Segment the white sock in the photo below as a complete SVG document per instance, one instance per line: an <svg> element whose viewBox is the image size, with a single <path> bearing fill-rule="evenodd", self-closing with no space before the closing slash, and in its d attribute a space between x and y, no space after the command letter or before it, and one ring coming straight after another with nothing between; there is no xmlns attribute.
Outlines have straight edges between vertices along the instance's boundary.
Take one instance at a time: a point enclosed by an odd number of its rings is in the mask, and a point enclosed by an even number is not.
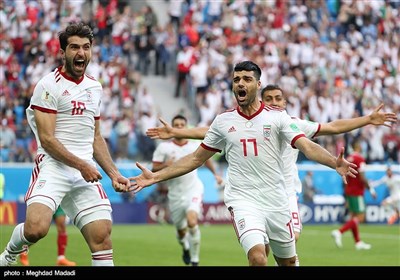
<svg viewBox="0 0 400 280"><path fill-rule="evenodd" d="M114 266L113 259L113 250L112 249L108 250L98 251L91 254L92 256L92 266Z"/></svg>
<svg viewBox="0 0 400 280"><path fill-rule="evenodd" d="M186 232L184 237L182 238L179 237L179 234L177 234L177 238L178 242L183 248L185 250L189 250L190 244L189 246L188 235L189 235L188 232Z"/></svg>
<svg viewBox="0 0 400 280"><path fill-rule="evenodd" d="M14 229L9 242L8 243L6 249L12 254L18 255L19 254L27 250L28 247L34 244L34 243L28 241L24 236L24 223L19 223Z"/></svg>
<svg viewBox="0 0 400 280"><path fill-rule="evenodd" d="M190 228L189 229L189 238L190 250L191 262L194 262L198 263L199 261L200 249L201 237L201 233L198 225L194 226L196 227Z"/></svg>
<svg viewBox="0 0 400 280"><path fill-rule="evenodd" d="M296 253L296 257L295 266L300 266L299 258L297 254Z"/></svg>

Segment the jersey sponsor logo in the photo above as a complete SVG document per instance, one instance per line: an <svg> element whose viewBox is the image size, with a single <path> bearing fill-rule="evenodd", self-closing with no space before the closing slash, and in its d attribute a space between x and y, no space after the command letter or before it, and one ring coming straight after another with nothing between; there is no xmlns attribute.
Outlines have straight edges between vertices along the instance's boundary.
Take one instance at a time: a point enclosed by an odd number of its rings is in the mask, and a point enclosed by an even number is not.
<svg viewBox="0 0 400 280"><path fill-rule="evenodd" d="M271 125L263 125L263 130L264 140L265 140L269 141L271 133Z"/></svg>

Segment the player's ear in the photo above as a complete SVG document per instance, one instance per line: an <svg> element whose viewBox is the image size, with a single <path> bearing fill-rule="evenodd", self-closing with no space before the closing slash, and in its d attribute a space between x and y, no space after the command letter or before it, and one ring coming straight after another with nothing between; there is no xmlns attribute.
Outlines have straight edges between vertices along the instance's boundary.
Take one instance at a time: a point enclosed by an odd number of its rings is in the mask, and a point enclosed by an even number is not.
<svg viewBox="0 0 400 280"><path fill-rule="evenodd" d="M65 58L65 51L64 50L60 48L59 52L62 59L64 60Z"/></svg>

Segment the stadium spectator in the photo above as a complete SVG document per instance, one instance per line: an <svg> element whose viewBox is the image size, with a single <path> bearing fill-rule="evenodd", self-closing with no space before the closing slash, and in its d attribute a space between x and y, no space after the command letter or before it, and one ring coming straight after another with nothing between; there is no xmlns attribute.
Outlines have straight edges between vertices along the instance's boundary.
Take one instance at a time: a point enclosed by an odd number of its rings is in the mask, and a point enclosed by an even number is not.
<svg viewBox="0 0 400 280"><path fill-rule="evenodd" d="M354 176L351 164L343 159L343 151L337 159L322 148L306 138L289 116L284 111L271 107L264 108L264 103L259 100L257 93L261 86L261 70L259 66L251 61L244 61L235 65L233 75L233 84L232 89L239 106L235 109L219 115L214 120L204 140L197 150L165 168L153 173L138 162L137 166L143 171L139 176L130 177L132 190L136 192L152 184L185 174L197 168L218 151L225 150L228 163L228 172L224 195L224 201L232 216L238 240L246 254L250 266L267 266L268 254L271 247L278 265L287 266L294 266L296 258L295 242L293 232L287 232L287 225L293 228L286 191L284 187L282 153L286 147L285 143L291 143L303 152L310 158L337 170L344 180L346 175ZM268 141L268 145L263 144Z"/></svg>
<svg viewBox="0 0 400 280"><path fill-rule="evenodd" d="M73 219L74 225L78 227L84 237L91 252L92 266L114 266L111 238L112 219L111 214L111 205L99 181L103 177L95 165L98 164L110 178L113 188L119 192L127 191L130 184L129 180L121 175L108 152L107 145L100 132L100 109L102 86L97 80L85 74L86 68L91 59L94 36L90 27L83 23L72 23L59 33L59 39L63 64L50 73L45 75L35 86L27 114L29 124L37 137L38 151L35 161L36 165L32 174L30 187L25 196L27 207L25 221L15 227L10 239L0 257L0 266L9 266L15 263L18 255L27 251L29 247L47 235L55 211L61 205L66 214Z"/></svg>
<svg viewBox="0 0 400 280"><path fill-rule="evenodd" d="M15 152L16 139L16 135L13 129L9 126L9 121L5 118L3 118L0 124L0 130L1 138L0 142L1 154L1 161L3 162L7 162L14 157Z"/></svg>
<svg viewBox="0 0 400 280"><path fill-rule="evenodd" d="M371 249L371 245L361 240L359 230L359 224L365 222L365 211L366 209L364 197L364 190L368 188L373 198L376 198L376 191L369 184L367 179L365 176L365 165L366 167L365 159L361 154L361 147L360 142L357 138L352 144L353 151L348 155L347 160L355 164L356 164L358 173L355 178L349 176L347 184L345 184L345 196L346 202L350 216L350 219L342 226L338 229L332 231L331 234L337 247L342 249L342 234L351 229L355 244L356 250L367 250Z"/></svg>
<svg viewBox="0 0 400 280"><path fill-rule="evenodd" d="M175 0L166 5L165 16L172 15L177 26L168 32L171 68L166 69L166 76L176 75L177 69L173 67L177 50L181 44L189 44L189 37L183 32L189 21L194 22L189 33L198 33L195 47L201 58L209 57L209 85L213 87L223 106L219 111L232 107L226 97L222 85L228 81L232 65L245 57L254 58L263 69L262 84L286 84L280 81L288 72L295 86L285 90L290 98L287 110L290 115L303 118L307 116L314 122L327 122L333 119L356 117L355 112L366 115L382 101L387 104L386 109L399 113L399 85L400 76L398 51L400 47L398 14L400 5L398 1L319 1L315 2L293 1L235 1L214 3L210 6L193 0L189 6L187 1ZM86 1L66 0L61 4L54 0L38 6L35 1L11 1L1 2L0 47L0 73L2 105L26 92L31 93L34 85L47 69L58 67L60 58L53 41L50 48L46 46L49 34L66 25L68 21L80 18L92 23L97 39L90 73L101 81L105 91L118 91L117 109L104 107L108 112L117 112L124 107L122 92L123 82L145 72L135 70L136 62L141 58L134 46L135 38L146 21L140 11L145 4L136 6L128 1ZM388 154L380 141L383 133L378 132L373 146L367 146L367 153L374 149L367 161L388 159ZM315 140L324 147L335 140L333 136ZM357 35L359 43L353 47L350 34L355 32L363 37ZM187 98L189 108L194 112L199 111L195 102ZM15 80L15 69L14 56L20 65L19 74ZM120 61L114 61L111 68L107 62L118 54ZM107 55L97 57L103 44ZM136 81L131 90L132 97L139 85ZM152 48L148 56L152 57L158 50ZM393 134L399 135L399 125L393 129ZM195 90L189 79L189 93ZM178 30L182 30L180 44L177 39L179 35ZM13 155L19 146L14 146L11 151ZM46 25L51 28L45 32L41 32ZM365 92L364 98L360 100L360 92ZM108 77L104 74L121 73ZM98 66L94 67L94 60L98 60ZM134 160L136 155L131 155L129 159ZM129 61L125 70L124 61ZM135 107L134 100L129 106ZM6 75L14 80L6 80Z"/></svg>

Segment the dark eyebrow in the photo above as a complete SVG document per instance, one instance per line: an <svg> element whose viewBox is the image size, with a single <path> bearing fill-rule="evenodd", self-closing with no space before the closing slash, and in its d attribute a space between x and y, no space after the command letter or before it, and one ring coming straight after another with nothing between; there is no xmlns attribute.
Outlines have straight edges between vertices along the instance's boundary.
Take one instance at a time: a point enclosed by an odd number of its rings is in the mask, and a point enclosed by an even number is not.
<svg viewBox="0 0 400 280"><path fill-rule="evenodd" d="M76 43L69 43L68 46L73 46L74 47L79 46L77 47L82 46L90 46L91 45L90 42L88 42L81 45Z"/></svg>

